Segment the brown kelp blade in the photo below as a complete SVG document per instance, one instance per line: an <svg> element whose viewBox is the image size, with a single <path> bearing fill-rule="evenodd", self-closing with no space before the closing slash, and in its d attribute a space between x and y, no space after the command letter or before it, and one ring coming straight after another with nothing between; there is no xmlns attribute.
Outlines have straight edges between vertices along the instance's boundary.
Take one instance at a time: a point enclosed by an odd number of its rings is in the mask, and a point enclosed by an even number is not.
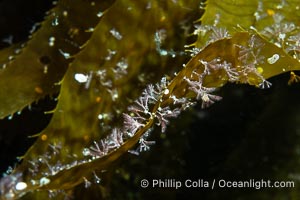
<svg viewBox="0 0 300 200"><path fill-rule="evenodd" d="M104 11L111 5L113 1L90 1L78 0L74 1L66 0L60 0L54 8L50 10L48 15L45 20L41 24L41 28L30 36L31 39L20 48L17 53L10 54L11 59L7 62L2 64L2 69L0 69L0 119L21 110L32 103L49 94L58 93L59 87L57 84L63 77L73 56L79 52L90 37L91 33L89 30L97 24ZM81 20L83 15L86 20Z"/></svg>

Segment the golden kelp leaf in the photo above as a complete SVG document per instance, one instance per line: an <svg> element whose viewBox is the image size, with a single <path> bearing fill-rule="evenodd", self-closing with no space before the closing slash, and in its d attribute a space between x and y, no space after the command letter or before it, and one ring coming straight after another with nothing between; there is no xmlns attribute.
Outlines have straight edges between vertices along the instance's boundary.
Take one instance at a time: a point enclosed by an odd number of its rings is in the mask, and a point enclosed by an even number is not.
<svg viewBox="0 0 300 200"><path fill-rule="evenodd" d="M51 10L45 21L41 22L41 27L37 32L32 35L32 39L27 42L24 48L20 49L20 54L15 56L14 60L5 63L5 68L0 70L0 118L14 113L22 109L26 106L46 95L58 92L60 86L54 85L61 80L74 54L81 50L84 44L89 38L91 34L89 29L94 27L98 23L103 11L112 3L111 1L105 2L76 0L78 1L62 0L58 2L56 7ZM85 20L82 20L81 16L85 16Z"/></svg>
<svg viewBox="0 0 300 200"><path fill-rule="evenodd" d="M222 1L214 0L208 0L206 3L205 11L204 15L200 19L202 25L208 25L222 27L227 29L231 32L235 32L238 24L242 27L247 28L253 25L255 17L254 14L258 8L258 4L259 0L249 0L251 1L243 0L238 1L234 0L226 0Z"/></svg>
<svg viewBox="0 0 300 200"><path fill-rule="evenodd" d="M6 66L8 62L13 60L14 58L15 60L15 56L19 54L21 52L22 44L12 44L11 46L4 48L0 50L0 69L3 69L7 67L8 66Z"/></svg>
<svg viewBox="0 0 300 200"><path fill-rule="evenodd" d="M237 32L232 37L217 41L207 46L207 48L192 59L196 63L197 60L203 60L209 62L217 58L227 61L228 63L232 63L233 67L238 68L242 68L248 65L253 64L257 70L258 74L262 75L264 79L268 79L288 71L296 70L300 70L300 63L295 59L289 55L281 48L270 42L265 40L259 35L255 33ZM223 85L228 79L213 74L207 78L205 82L204 81L205 86L214 87L219 87ZM248 81L238 81L236 82L246 83L257 86L261 83L261 78L254 75L247 74ZM218 84L220 81L220 85Z"/></svg>
<svg viewBox="0 0 300 200"><path fill-rule="evenodd" d="M291 0L284 1L278 0L273 1L263 0L241 1L229 0L223 1L209 0L206 3L205 12L199 21L201 21L201 25L196 25L196 29L193 34L199 35L197 41L192 45L198 48L202 48L206 45L219 39L227 37L235 33L235 32L255 30L269 41L285 50L289 54L295 56L295 58L299 60L299 48L297 47L299 42L299 14L293 14L295 13L299 13L300 8L298 5L299 1Z"/></svg>
<svg viewBox="0 0 300 200"><path fill-rule="evenodd" d="M237 65L248 65L252 63L261 75L266 79L284 72L299 69L299 47L300 37L297 16L290 13L295 13L300 8L295 0L285 1L278 0L276 1L258 0L248 1L222 1L208 0L206 3L206 11L200 20L202 25L197 25L194 34L198 35L198 39L193 46L200 49L203 47L223 38L231 38L231 35L239 41L236 44L239 50L237 53L241 55L232 55L236 60L241 59ZM247 31L254 34L251 38L244 38L243 34L234 34ZM259 84L259 81L255 81L253 77L247 77L250 79L245 82L255 85ZM217 58L212 52L211 57ZM229 46L224 48L229 48Z"/></svg>
<svg viewBox="0 0 300 200"><path fill-rule="evenodd" d="M289 0L283 1L279 0L271 1L264 0L260 0L256 11L254 14L255 16L255 22L253 25L258 31L262 31L267 27L271 27L271 26L280 28L280 26L284 25L279 23L283 22L287 23L286 26L290 24L287 24L293 22L295 26L299 24L298 20L300 16L299 12L300 8L299 5L299 1L295 0Z"/></svg>
<svg viewBox="0 0 300 200"><path fill-rule="evenodd" d="M238 26L245 28L248 28L254 24L255 18L254 14L257 10L258 6L258 0L250 0L252 1L244 0L237 1L235 0L226 0L222 1L214 0L209 0L204 4L206 4L204 13L199 21L201 21L201 25L198 30L196 28L196 33L199 37L195 44L196 48L201 48L207 44L211 40L218 39L222 39L213 37L215 36L219 36L218 30L223 29L227 31L232 34L238 30Z"/></svg>

